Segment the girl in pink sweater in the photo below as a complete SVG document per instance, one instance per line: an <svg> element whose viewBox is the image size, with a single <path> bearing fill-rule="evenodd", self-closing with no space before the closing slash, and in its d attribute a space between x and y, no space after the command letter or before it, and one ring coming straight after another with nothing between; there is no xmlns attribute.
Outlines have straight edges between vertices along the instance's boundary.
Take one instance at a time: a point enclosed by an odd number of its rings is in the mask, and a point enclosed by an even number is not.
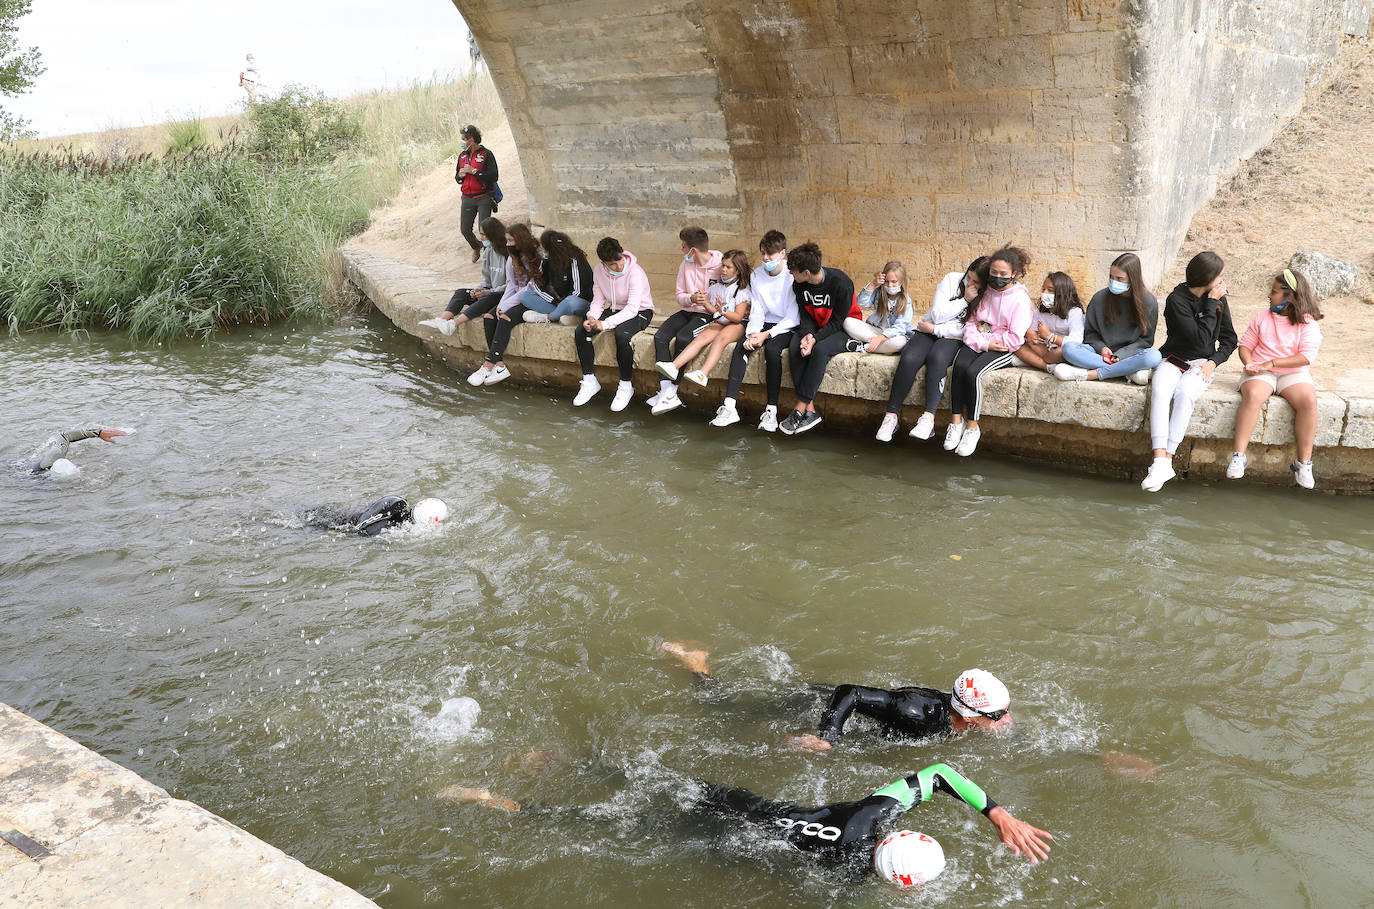
<svg viewBox="0 0 1374 909"><path fill-rule="evenodd" d="M995 252L979 270L979 281L983 290L971 315L966 311L962 346L955 356L951 373L951 420L945 436L944 449L966 457L973 453L980 437L978 422L981 412L984 375L992 371L1010 365L1016 350L1021 347L1033 320L1034 310L1026 289L1017 279L1024 277L1031 259L1023 249L1009 247Z"/></svg>
<svg viewBox="0 0 1374 909"><path fill-rule="evenodd" d="M1316 390L1310 374L1322 337L1317 321L1323 318L1308 280L1300 273L1287 269L1274 278L1269 295L1270 307L1253 317L1239 344L1239 356L1244 365L1241 389L1242 402L1237 414L1233 453L1227 472L1227 478L1236 479L1243 477L1247 464L1246 451L1262 405L1275 391L1291 404L1295 411L1295 435L1297 458L1290 466L1297 484L1308 489L1313 488L1312 458L1317 420Z"/></svg>

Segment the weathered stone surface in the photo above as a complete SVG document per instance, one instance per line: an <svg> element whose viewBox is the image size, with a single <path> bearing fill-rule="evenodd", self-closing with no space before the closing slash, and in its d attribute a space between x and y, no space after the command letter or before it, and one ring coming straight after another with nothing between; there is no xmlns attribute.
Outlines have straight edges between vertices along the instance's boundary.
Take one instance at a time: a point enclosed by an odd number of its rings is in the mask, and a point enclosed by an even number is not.
<svg viewBox="0 0 1374 909"><path fill-rule="evenodd" d="M982 451L1007 453L1095 472L1139 479L1148 463L1148 390L1121 381L1063 382L1029 367L1009 367L986 375ZM1374 495L1374 397L1320 391L1318 436L1319 488ZM871 434L884 413L897 356L842 354L832 359L816 403L829 429ZM355 285L373 287L378 308L425 343L428 348L463 372L476 367L486 353L480 325L465 325L451 338L415 326L417 317L432 315L448 296L438 290L428 302L414 295L399 300L368 273L385 260L344 250L347 274ZM1239 375L1224 372L1198 403L1175 465L1188 477L1221 479L1229 459L1238 399ZM525 339L519 349L538 356L507 353L513 382L575 388L581 376L571 345L571 328L554 325L524 325L515 334ZM1262 411L1251 445L1250 481L1291 484L1292 411L1285 402L1275 396ZM706 389L684 381L680 389L688 408L709 413L722 399L730 354L728 348ZM635 363L634 384L638 395L654 394L659 387L650 328L634 336ZM763 354L752 355L740 394L740 407L749 421L765 401ZM597 369L603 388L617 379L611 341L598 341ZM922 373L907 398L902 420L910 422L923 410L924 386ZM791 389L790 371L784 355L783 388ZM398 282L418 280L412 272L400 272ZM786 390L780 402L785 409L791 405L792 393ZM944 391L939 409L948 411L948 389Z"/></svg>
<svg viewBox="0 0 1374 909"><path fill-rule="evenodd" d="M1303 274L1309 281L1318 299L1347 294L1352 290L1358 277L1356 265L1315 252L1299 251L1292 256L1289 263L1289 268Z"/></svg>
<svg viewBox="0 0 1374 909"><path fill-rule="evenodd" d="M163 790L7 706L0 703L0 829L16 829L45 846L54 855L35 861L0 843L0 905L42 909L94 906L104 909L219 906L372 907L376 904L192 803L170 797Z"/></svg>

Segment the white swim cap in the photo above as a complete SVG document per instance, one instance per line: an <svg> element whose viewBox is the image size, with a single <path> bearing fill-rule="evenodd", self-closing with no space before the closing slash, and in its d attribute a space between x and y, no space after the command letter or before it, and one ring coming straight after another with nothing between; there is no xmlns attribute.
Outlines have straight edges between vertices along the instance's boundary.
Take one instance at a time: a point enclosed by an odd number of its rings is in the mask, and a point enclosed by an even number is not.
<svg viewBox="0 0 1374 909"><path fill-rule="evenodd" d="M968 718L1008 710L1010 703L1009 692L1003 683L990 673L981 669L975 668L964 671L957 677L952 689L952 707L962 716Z"/></svg>
<svg viewBox="0 0 1374 909"><path fill-rule="evenodd" d="M945 858L942 847L936 840L925 834L908 830L900 830L892 833L880 842L874 853L874 866L880 876L899 887L921 886L937 877L945 868Z"/></svg>
<svg viewBox="0 0 1374 909"><path fill-rule="evenodd" d="M71 461L65 458L60 458L53 462L49 469L51 474L57 476L73 476L79 473L79 468Z"/></svg>
<svg viewBox="0 0 1374 909"><path fill-rule="evenodd" d="M418 502L412 509L412 519L417 524L424 525L441 523L449 517L449 509L443 501L436 498L425 498Z"/></svg>

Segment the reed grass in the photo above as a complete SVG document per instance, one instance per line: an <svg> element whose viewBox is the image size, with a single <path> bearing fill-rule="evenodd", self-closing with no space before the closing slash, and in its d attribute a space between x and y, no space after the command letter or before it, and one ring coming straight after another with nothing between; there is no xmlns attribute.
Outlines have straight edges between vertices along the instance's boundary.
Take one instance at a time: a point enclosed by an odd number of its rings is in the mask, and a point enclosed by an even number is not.
<svg viewBox="0 0 1374 909"><path fill-rule="evenodd" d="M247 153L252 139L231 127L212 139L199 118L162 126L164 141L158 150L131 154L127 131L119 131L118 153L102 154L100 137L79 146L33 145L0 149L0 318L9 331L122 329L138 340L163 341L189 336L205 339L230 326L337 314L343 304L335 250L366 227L371 215L417 168L437 165L460 148L459 129L468 121L498 127L505 117L486 73L454 79L434 79L399 90L375 92L342 101L363 128L349 146L323 160L263 160ZM253 130L251 110L242 133Z"/></svg>

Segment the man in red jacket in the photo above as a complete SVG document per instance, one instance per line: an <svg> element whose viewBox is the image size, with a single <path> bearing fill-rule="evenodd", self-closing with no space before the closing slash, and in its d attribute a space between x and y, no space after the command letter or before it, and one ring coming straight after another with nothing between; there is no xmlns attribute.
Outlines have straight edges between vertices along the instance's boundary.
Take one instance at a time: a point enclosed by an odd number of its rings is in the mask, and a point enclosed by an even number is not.
<svg viewBox="0 0 1374 909"><path fill-rule="evenodd" d="M482 251L482 245L473 232L474 224L491 217L495 209L494 187L498 179L498 166L494 155L481 144L481 131L474 125L469 124L463 127L460 134L464 141L464 149L458 156L455 181L459 183L462 195L461 212L461 231L472 250L472 262L479 262Z"/></svg>

